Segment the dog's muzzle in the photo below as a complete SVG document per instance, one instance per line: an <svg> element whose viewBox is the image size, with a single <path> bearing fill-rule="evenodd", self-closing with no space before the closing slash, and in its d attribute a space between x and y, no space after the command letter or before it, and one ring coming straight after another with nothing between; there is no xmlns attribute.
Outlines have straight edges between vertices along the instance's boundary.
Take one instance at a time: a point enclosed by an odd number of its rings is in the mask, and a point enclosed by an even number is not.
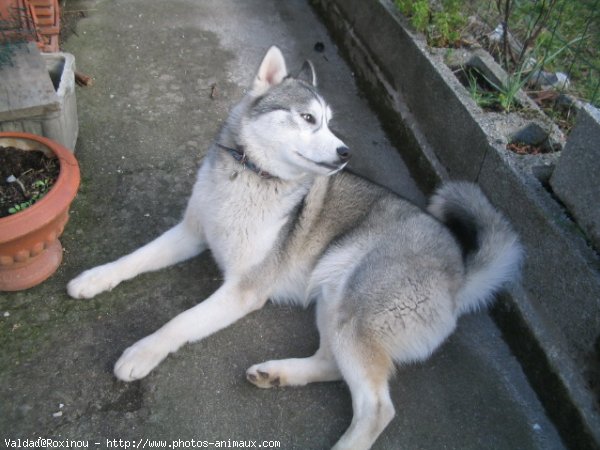
<svg viewBox="0 0 600 450"><path fill-rule="evenodd" d="M336 173L340 171L347 165L350 158L350 152L348 148L344 146L339 146L336 150L338 157L338 162L336 163L331 162L315 161L305 156L298 152L295 153L305 160L310 162L316 165L331 170L327 175L331 175Z"/></svg>

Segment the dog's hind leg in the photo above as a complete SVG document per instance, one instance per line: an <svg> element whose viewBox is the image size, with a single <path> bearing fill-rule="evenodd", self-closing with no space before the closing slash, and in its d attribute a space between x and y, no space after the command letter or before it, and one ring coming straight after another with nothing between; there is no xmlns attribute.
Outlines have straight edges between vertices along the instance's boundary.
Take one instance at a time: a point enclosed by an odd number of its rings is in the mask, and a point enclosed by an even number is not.
<svg viewBox="0 0 600 450"><path fill-rule="evenodd" d="M132 278L141 273L160 269L190 258L202 252L206 247L204 240L199 234L189 229L185 222L181 222L153 241L133 252L115 261L87 270L68 283L67 290L70 295L75 298L90 298L104 291L112 289L121 282Z"/></svg>
<svg viewBox="0 0 600 450"><path fill-rule="evenodd" d="M393 362L385 350L378 344L368 339L360 338L356 333L346 330L337 336L333 345L335 357L344 379L348 385L352 396L353 418L350 426L333 448L335 450L352 449L352 450L369 449L394 416L395 412L389 393L388 379L393 368Z"/></svg>

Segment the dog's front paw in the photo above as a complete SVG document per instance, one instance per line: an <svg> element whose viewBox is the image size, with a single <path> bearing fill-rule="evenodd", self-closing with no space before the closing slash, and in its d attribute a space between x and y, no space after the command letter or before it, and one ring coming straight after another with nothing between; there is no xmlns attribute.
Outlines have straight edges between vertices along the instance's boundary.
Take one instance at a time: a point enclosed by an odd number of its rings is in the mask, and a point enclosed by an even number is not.
<svg viewBox="0 0 600 450"><path fill-rule="evenodd" d="M81 299L89 299L100 293L113 288L120 283L121 280L111 264L106 264L86 271L82 273L67 284L67 292L71 297Z"/></svg>
<svg viewBox="0 0 600 450"><path fill-rule="evenodd" d="M268 363L256 364L249 368L246 372L246 377L248 381L260 388L270 388L283 385L281 376L279 372L267 362Z"/></svg>
<svg viewBox="0 0 600 450"><path fill-rule="evenodd" d="M130 347L126 349L115 365L114 369L114 373L116 377L123 381L132 381L143 378L161 362L170 352L155 334L142 339Z"/></svg>

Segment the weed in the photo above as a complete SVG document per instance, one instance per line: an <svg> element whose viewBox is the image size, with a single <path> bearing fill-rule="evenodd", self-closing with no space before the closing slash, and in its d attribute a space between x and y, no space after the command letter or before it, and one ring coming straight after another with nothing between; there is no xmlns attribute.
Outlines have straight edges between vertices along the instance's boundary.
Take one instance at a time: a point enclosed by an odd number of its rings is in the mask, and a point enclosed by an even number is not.
<svg viewBox="0 0 600 450"><path fill-rule="evenodd" d="M511 0L496 0L500 17L491 17L485 14L483 19L488 22L511 23L511 32L522 41L522 48L512 55L510 48L504 50L504 66L509 71L514 67L519 67L532 51L532 49L543 49L546 54L560 53L560 57L544 61L544 69L554 72L560 71L567 74L571 83L569 89L570 93L600 107L600 54L600 24L597 6L600 4L598 0L591 1L581 0L543 0L537 1ZM480 0L474 0L472 4L478 4Z"/></svg>
<svg viewBox="0 0 600 450"><path fill-rule="evenodd" d="M35 203L43 198L53 185L53 181L50 179L36 180L31 186L32 191L29 194L29 198L27 201L16 204L9 208L8 211L11 214L15 214L26 209L31 206Z"/></svg>
<svg viewBox="0 0 600 450"><path fill-rule="evenodd" d="M600 24L598 8L600 0L497 0L490 2L471 0L464 2L457 0L395 0L395 4L417 30L425 34L429 45L439 47L450 47L460 45L467 17L475 15L483 23L493 27L497 24L502 24L504 31L501 42L493 44L483 38L482 42L498 59L511 76L503 92L505 104L510 107L513 92L528 72L524 70L525 62L537 53L536 61L544 60L543 68L553 72L561 71L567 74L570 81L569 92L600 108ZM560 57L551 62L543 54L552 54L560 52ZM509 35L516 38L509 43ZM562 86L561 91L568 87Z"/></svg>
<svg viewBox="0 0 600 450"><path fill-rule="evenodd" d="M478 72L498 93L498 98L501 108L506 112L511 112L517 104L516 98L520 90L524 88L531 80L534 75L546 64L551 64L562 52L582 38L577 37L573 40L549 55L545 52L541 52L538 48L531 54L540 53L544 55L539 59L533 59L534 63L531 63L531 58L524 58L519 65L515 68L513 72L508 74L504 82L497 83L487 77L483 72Z"/></svg>
<svg viewBox="0 0 600 450"><path fill-rule="evenodd" d="M439 7L433 8L428 0L418 0L414 1L406 0L396 0L395 3L398 8L405 16L409 17L412 25L416 30L425 34L429 45L438 47L453 46L460 39L462 30L466 24L466 20L460 10L460 2L457 0L442 0Z"/></svg>
<svg viewBox="0 0 600 450"><path fill-rule="evenodd" d="M474 69L470 69L462 68L461 70L467 76L468 90L470 95L479 107L485 109L494 107L499 104L498 94L482 89Z"/></svg>

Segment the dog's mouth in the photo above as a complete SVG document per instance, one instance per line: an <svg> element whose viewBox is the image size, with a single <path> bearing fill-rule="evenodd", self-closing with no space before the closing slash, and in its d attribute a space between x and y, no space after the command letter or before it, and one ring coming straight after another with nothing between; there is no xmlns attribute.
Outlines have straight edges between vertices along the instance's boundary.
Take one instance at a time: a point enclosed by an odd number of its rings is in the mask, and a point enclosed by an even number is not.
<svg viewBox="0 0 600 450"><path fill-rule="evenodd" d="M325 162L319 161L315 161L305 156L298 152L296 154L305 160L317 166L322 167L329 170L327 176L332 175L344 169L344 168L348 163L348 161L340 162L340 164L336 164Z"/></svg>

